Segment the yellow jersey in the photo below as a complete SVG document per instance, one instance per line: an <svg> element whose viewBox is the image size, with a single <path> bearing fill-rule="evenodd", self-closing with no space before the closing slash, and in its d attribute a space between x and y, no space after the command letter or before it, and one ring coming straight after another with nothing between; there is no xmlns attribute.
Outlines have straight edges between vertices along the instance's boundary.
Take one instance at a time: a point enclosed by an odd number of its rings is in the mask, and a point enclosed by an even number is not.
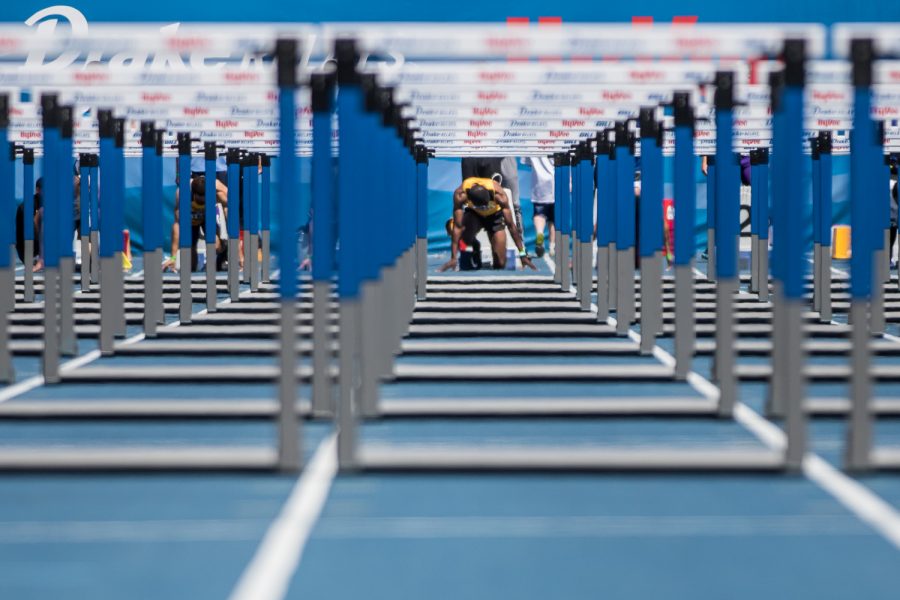
<svg viewBox="0 0 900 600"><path fill-rule="evenodd" d="M478 185L488 190L490 195L490 201L485 205L476 206L471 200L467 198L464 204L470 210L483 217L494 215L502 210L500 205L494 198L494 179L471 177L464 180L462 185L463 191L467 191L474 186Z"/></svg>

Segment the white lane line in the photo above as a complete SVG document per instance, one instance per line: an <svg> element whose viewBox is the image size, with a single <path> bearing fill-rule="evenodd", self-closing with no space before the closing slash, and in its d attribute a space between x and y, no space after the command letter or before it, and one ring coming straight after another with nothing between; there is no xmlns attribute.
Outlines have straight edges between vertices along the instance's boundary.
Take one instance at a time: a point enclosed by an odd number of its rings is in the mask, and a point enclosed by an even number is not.
<svg viewBox="0 0 900 600"><path fill-rule="evenodd" d="M802 471L807 478L833 497L858 518L884 537L896 548L900 549L900 513L871 490L833 466L818 455L810 452L804 456ZM787 438L784 431L742 402L736 402L733 418L769 448L781 451L787 447ZM718 387L698 373L691 371L688 376L688 383L704 396L717 399L719 394ZM664 364L674 366L676 361L672 355L657 345L653 350L653 355ZM640 334L629 328L629 337L640 344ZM615 326L615 320L610 318L607 323ZM900 341L897 336L889 336L896 341ZM596 305L592 305L592 310L596 313ZM695 273L702 275L695 267Z"/></svg>
<svg viewBox="0 0 900 600"><path fill-rule="evenodd" d="M868 488L836 469L819 456L810 453L804 458L803 469L805 475L833 496L849 510L885 537L892 544L900 550L900 514L891 506Z"/></svg>
<svg viewBox="0 0 900 600"><path fill-rule="evenodd" d="M850 273L844 270L836 268L832 264L831 269L832 275L837 275L845 279L850 279ZM815 264L814 259L807 257L807 262L811 264Z"/></svg>
<svg viewBox="0 0 900 600"><path fill-rule="evenodd" d="M0 391L0 403L13 399L44 384L43 375L35 375ZM59 368L60 374L66 374L76 369L91 363L101 357L100 351L95 349L61 364ZM116 347L129 346L145 339L145 333L138 333L117 344ZM181 325L180 320L164 325L163 329L174 329ZM219 306L231 303L231 298L227 298L218 303ZM207 313L209 309L203 309L192 316L201 316ZM241 297L249 293L249 289L240 295Z"/></svg>
<svg viewBox="0 0 900 600"><path fill-rule="evenodd" d="M306 544L328 496L333 480L337 473L336 435L332 433L321 443L297 482L277 519L271 524L253 558L243 573L231 595L231 600L277 600L283 598L287 592L291 579L299 564Z"/></svg>
<svg viewBox="0 0 900 600"><path fill-rule="evenodd" d="M34 389L40 386L44 383L43 375L35 375L9 387L0 392L0 403L5 402ZM101 357L100 351L96 349L63 363L59 368L60 375L63 375L92 362ZM127 346L138 342L144 339L145 333L139 333L121 342L118 346Z"/></svg>

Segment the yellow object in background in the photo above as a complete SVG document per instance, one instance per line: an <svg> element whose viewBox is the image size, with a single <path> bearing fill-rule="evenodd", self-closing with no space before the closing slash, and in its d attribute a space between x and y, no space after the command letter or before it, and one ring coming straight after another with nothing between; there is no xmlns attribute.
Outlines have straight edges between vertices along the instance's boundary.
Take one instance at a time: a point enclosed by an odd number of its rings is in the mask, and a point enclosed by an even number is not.
<svg viewBox="0 0 900 600"><path fill-rule="evenodd" d="M832 258L838 260L849 260L851 255L851 230L850 226L844 225L836 225L832 227Z"/></svg>

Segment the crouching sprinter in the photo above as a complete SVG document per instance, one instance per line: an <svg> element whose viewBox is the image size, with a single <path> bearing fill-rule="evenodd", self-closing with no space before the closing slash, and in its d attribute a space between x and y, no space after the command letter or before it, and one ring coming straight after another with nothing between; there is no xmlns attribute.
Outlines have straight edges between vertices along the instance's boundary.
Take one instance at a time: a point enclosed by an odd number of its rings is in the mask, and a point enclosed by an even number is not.
<svg viewBox="0 0 900 600"><path fill-rule="evenodd" d="M520 232L516 226L509 199L499 184L491 179L471 177L464 180L461 186L455 190L453 198L453 226L451 232L451 259L441 267L441 271L456 268L460 261L459 253L460 248L469 255L476 246L476 236L483 228L489 237L492 248L494 269L505 269L507 262L506 246L507 242L506 233L509 232L518 251L522 264L536 270L524 246ZM465 256L461 259L470 268L474 261L472 256Z"/></svg>

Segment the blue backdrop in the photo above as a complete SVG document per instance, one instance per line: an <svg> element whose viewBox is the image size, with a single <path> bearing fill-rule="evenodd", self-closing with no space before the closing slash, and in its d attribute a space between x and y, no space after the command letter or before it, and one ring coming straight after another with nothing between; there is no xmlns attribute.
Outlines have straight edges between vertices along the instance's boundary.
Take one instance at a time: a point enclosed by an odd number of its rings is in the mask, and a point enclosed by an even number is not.
<svg viewBox="0 0 900 600"><path fill-rule="evenodd" d="M455 0L451 3L398 0L375 2L367 0L344 0L340 2L324 2L320 0L255 0L251 3L235 0L217 0L213 2L173 0L155 0L151 2L122 2L118 0L92 0L62 4L77 8L91 21L238 21L242 22L291 21L319 22L324 21L504 21L508 17L559 16L565 21L630 21L633 16L651 16L657 21L669 21L675 16L697 16L700 22L818 22L828 24L843 21L871 22L900 20L900 3L890 0L886 2L831 0L758 0L740 3L703 0L633 0L629 2L579 2L549 3L544 0ZM0 21L23 21L37 11L55 4L46 0L18 0L0 3Z"/></svg>

